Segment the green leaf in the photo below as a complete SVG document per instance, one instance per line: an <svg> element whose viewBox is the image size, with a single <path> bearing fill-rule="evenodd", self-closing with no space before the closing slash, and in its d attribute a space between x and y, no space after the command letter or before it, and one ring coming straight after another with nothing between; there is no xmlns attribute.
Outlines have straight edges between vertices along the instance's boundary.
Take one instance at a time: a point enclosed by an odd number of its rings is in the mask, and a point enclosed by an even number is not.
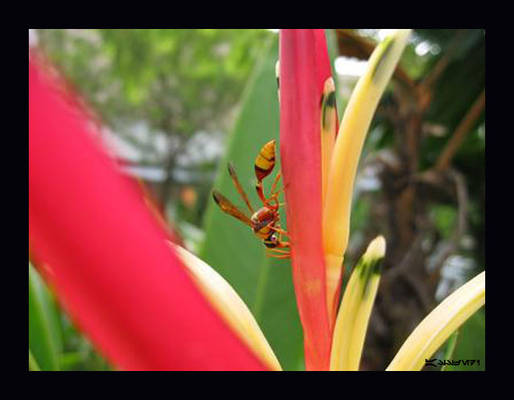
<svg viewBox="0 0 514 400"><path fill-rule="evenodd" d="M32 371L40 371L40 369L32 353L29 348L29 370Z"/></svg>
<svg viewBox="0 0 514 400"><path fill-rule="evenodd" d="M485 370L485 310L483 309L471 316L469 319L459 330L459 337L451 359L456 360L478 360L472 365L447 366L444 371L462 371Z"/></svg>
<svg viewBox="0 0 514 400"><path fill-rule="evenodd" d="M59 356L62 350L62 340L58 314L55 302L40 276L33 266L29 263L29 348L34 360L41 370L59 370Z"/></svg>
<svg viewBox="0 0 514 400"><path fill-rule="evenodd" d="M456 330L450 337L447 342L446 349L444 355L444 359L447 360L452 359L453 354L455 350L455 348L457 344L459 334L459 330ZM447 369L448 365L444 365L441 367L441 371L445 371Z"/></svg>
<svg viewBox="0 0 514 400"><path fill-rule="evenodd" d="M225 214L217 207L214 201L210 201L206 213L204 224L206 234L200 257L219 272L235 289L251 310L284 369L296 369L303 364L303 337L296 305L289 260L278 260L265 257L265 249L262 243L247 226ZM275 72L275 66L278 56L278 41L276 36L263 53L260 62L246 90L241 110L228 144L228 150L218 169L218 174L214 186L243 210L248 211L233 185L227 170L227 163L231 161L254 208L259 208L259 201L255 191L254 160L263 144L272 139L279 140L279 110ZM265 191L269 191L273 176L264 179ZM282 208L281 218L285 220L285 213ZM277 164L273 175L279 170Z"/></svg>

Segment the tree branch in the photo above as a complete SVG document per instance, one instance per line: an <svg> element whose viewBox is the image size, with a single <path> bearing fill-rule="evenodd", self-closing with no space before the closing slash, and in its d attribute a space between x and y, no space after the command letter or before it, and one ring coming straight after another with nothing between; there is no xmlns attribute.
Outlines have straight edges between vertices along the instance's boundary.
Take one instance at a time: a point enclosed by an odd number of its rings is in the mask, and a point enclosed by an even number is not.
<svg viewBox="0 0 514 400"><path fill-rule="evenodd" d="M431 70L428 75L424 78L422 82L422 86L428 89L431 89L444 71L448 65L452 58L457 47L461 40L464 30L459 30L456 34L442 57L438 60L436 64Z"/></svg>
<svg viewBox="0 0 514 400"><path fill-rule="evenodd" d="M485 107L485 89L483 89L481 93L467 113L461 121L455 131L452 137L447 143L445 148L439 157L435 165L436 170L440 171L446 169L449 165L453 157L462 143L465 137L469 132L484 109Z"/></svg>
<svg viewBox="0 0 514 400"><path fill-rule="evenodd" d="M376 46L376 43L359 35L350 29L336 29L337 40L338 46L339 54L344 56L357 58L363 60L368 60L373 51ZM393 76L396 79L412 89L416 86L402 67L398 63Z"/></svg>

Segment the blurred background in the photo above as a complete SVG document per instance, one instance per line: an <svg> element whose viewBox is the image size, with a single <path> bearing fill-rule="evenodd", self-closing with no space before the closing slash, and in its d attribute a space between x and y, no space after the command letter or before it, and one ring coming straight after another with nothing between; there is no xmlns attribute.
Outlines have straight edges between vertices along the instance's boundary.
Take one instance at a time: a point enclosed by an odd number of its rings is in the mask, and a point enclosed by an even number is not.
<svg viewBox="0 0 514 400"><path fill-rule="evenodd" d="M263 247L242 223L221 213L209 198L214 186L240 205L225 166L232 160L251 201L258 204L253 189L253 162L261 145L273 138L278 139L279 120L275 68L278 53L278 30L35 30L29 31L30 52L46 56L84 98L108 151L118 160L123 172L137 179L187 247L209 263L229 281L251 309L285 370L304 370L302 335L288 262L266 258ZM484 241L485 209L485 30L415 30L392 80L378 107L361 159L354 196L349 249L345 261L347 275L372 238L383 233L388 245L385 266L363 353L362 370L383 370L411 331L441 299L485 268ZM113 369L73 325L33 267L29 265L29 358L42 369L79 370ZM384 29L326 30L336 87L340 117L375 45L389 32ZM479 359L479 365L447 368L467 370L485 368L485 312L482 308L460 330L452 359ZM436 356L444 358L446 344Z"/></svg>

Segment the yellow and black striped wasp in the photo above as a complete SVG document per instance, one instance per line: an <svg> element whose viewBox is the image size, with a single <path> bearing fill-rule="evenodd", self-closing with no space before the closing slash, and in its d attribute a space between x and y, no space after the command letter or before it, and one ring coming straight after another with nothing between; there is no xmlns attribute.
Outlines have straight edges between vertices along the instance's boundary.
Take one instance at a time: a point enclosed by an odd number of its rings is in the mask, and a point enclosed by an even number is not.
<svg viewBox="0 0 514 400"><path fill-rule="evenodd" d="M247 195L241 185L232 164L228 163L228 170L234 185L249 209L251 217L248 216L218 191L215 188L212 193L215 201L222 211L238 219L253 229L254 234L262 240L267 249L267 255L276 258L290 258L290 243L282 240L282 235L287 235L286 231L281 229L279 221L280 220L279 211L280 204L278 198L280 191L275 190L281 175L277 174L271 188L269 197L265 197L262 181L266 177L271 173L275 165L275 140L271 140L262 147L255 161L255 174L257 179L256 188L257 193L264 206L255 211L250 203Z"/></svg>

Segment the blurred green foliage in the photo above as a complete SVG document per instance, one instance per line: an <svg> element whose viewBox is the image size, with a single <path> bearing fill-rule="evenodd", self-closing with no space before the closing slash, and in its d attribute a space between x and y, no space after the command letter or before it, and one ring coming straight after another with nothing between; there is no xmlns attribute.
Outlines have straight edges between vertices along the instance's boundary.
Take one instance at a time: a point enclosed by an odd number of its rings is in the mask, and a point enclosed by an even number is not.
<svg viewBox="0 0 514 400"><path fill-rule="evenodd" d="M167 120L173 120L169 134L190 134L197 130L217 126L225 118L223 112L238 101L243 88L266 38L272 34L264 30L182 29L100 29L96 30L37 30L39 46L77 87L107 123L119 129L123 124L143 120L156 130L162 129Z"/></svg>
<svg viewBox="0 0 514 400"><path fill-rule="evenodd" d="M29 263L29 370L105 370L109 369L108 365L83 335L76 330L54 299L52 294L35 268Z"/></svg>
<svg viewBox="0 0 514 400"><path fill-rule="evenodd" d="M51 294L34 268L29 263L29 352L41 370L60 370L60 365L59 358L62 351L62 334L59 323L59 317L57 309Z"/></svg>

